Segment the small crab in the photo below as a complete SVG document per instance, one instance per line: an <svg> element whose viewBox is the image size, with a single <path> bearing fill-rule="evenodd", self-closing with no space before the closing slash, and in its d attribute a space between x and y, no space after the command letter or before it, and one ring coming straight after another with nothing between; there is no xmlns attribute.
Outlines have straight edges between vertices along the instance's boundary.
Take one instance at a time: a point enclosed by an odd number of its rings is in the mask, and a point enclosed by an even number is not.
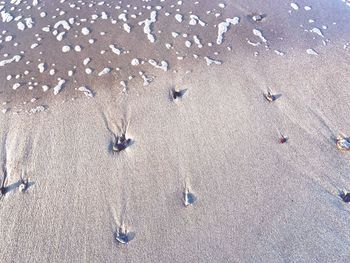
<svg viewBox="0 0 350 263"><path fill-rule="evenodd" d="M116 152L120 152L124 150L129 147L132 143L132 140L130 138L126 139L126 136L124 132L121 136L117 136L116 138L116 142L113 145L113 151Z"/></svg>
<svg viewBox="0 0 350 263"><path fill-rule="evenodd" d="M115 234L115 238L118 243L122 244L126 244L128 243L134 238L135 234L132 232L128 232L126 228L124 227L119 227L116 232Z"/></svg>
<svg viewBox="0 0 350 263"><path fill-rule="evenodd" d="M277 98L276 96L271 93L271 91L268 91L268 92L264 94L265 99L270 102L272 102L276 100Z"/></svg>
<svg viewBox="0 0 350 263"><path fill-rule="evenodd" d="M281 144L283 144L287 142L288 141L288 137L280 133L279 142Z"/></svg>
<svg viewBox="0 0 350 263"><path fill-rule="evenodd" d="M184 200L183 200L185 207L186 207L193 204L196 200L196 198L194 194L190 192L189 188L187 187L186 187L183 194L184 196Z"/></svg>
<svg viewBox="0 0 350 263"><path fill-rule="evenodd" d="M345 137L344 135L339 135L336 140L336 146L338 150L345 151L350 151L350 139Z"/></svg>
<svg viewBox="0 0 350 263"><path fill-rule="evenodd" d="M267 101L272 102L276 100L282 96L281 94L273 93L270 88L267 88L266 93L263 94L264 97Z"/></svg>
<svg viewBox="0 0 350 263"><path fill-rule="evenodd" d="M179 90L172 89L172 95L171 93L173 100L179 99L177 98L182 98L187 91L187 89Z"/></svg>
<svg viewBox="0 0 350 263"><path fill-rule="evenodd" d="M344 190L345 191L342 191L339 195L345 203L349 203L350 201L350 193Z"/></svg>
<svg viewBox="0 0 350 263"><path fill-rule="evenodd" d="M28 180L26 179L21 178L19 181L19 185L18 188L19 186L19 191L21 192L25 192L27 190L28 186Z"/></svg>

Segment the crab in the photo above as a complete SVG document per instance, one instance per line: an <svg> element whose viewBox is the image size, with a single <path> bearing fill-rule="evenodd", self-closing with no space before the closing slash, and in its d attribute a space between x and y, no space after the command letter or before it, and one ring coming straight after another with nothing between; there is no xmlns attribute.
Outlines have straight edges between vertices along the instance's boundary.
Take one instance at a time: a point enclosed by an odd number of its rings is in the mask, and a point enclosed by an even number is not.
<svg viewBox="0 0 350 263"><path fill-rule="evenodd" d="M172 89L172 95L171 93L173 100L179 99L177 98L182 98L187 91L187 89L179 90Z"/></svg>
<svg viewBox="0 0 350 263"><path fill-rule="evenodd" d="M21 178L19 181L19 191L21 192L25 192L27 190L28 186L28 180L26 179Z"/></svg>
<svg viewBox="0 0 350 263"><path fill-rule="evenodd" d="M126 244L130 242L135 236L135 233L133 232L128 232L126 228L122 226L118 228L115 234L115 238L118 243L122 244Z"/></svg>
<svg viewBox="0 0 350 263"><path fill-rule="evenodd" d="M350 201L350 193L346 191L342 191L339 195L345 203L349 203Z"/></svg>
<svg viewBox="0 0 350 263"><path fill-rule="evenodd" d="M185 207L189 207L188 206L193 204L196 200L196 198L193 193L192 193L188 190L190 189L186 187L183 194L184 196L184 201L183 199Z"/></svg>
<svg viewBox="0 0 350 263"><path fill-rule="evenodd" d="M277 98L276 96L271 93L271 91L268 91L268 92L264 94L265 99L270 102L272 102L276 100Z"/></svg>
<svg viewBox="0 0 350 263"><path fill-rule="evenodd" d="M121 136L117 136L116 138L116 142L113 145L113 151L116 152L120 152L124 150L129 147L132 143L132 141L129 137L127 140L125 133L124 132Z"/></svg>
<svg viewBox="0 0 350 263"><path fill-rule="evenodd" d="M288 137L287 137L283 135L282 134L279 140L280 143L283 144L287 142L288 141Z"/></svg>
<svg viewBox="0 0 350 263"><path fill-rule="evenodd" d="M350 151L350 139L345 137L346 136L340 135L339 135L336 140L336 146L338 150L343 151Z"/></svg>

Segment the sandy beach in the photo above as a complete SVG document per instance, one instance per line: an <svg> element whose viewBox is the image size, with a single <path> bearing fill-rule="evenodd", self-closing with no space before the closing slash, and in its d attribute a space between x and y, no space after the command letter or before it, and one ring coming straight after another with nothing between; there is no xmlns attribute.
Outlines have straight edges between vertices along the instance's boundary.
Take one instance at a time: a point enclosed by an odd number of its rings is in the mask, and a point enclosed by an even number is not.
<svg viewBox="0 0 350 263"><path fill-rule="evenodd" d="M336 147L338 135L350 136L349 86L350 82L350 2L341 0L327 1L302 0L288 1L170 1L12 1L0 1L0 104L0 156L2 192L0 199L0 262L347 262L350 257L350 204L341 198L340 191L350 191L350 152L346 149L340 150ZM20 191L21 179L27 182L24 190ZM184 91L178 98L174 99L174 91ZM265 99L269 90L273 101ZM122 135L131 140L126 144ZM148 22L150 31L144 29Z"/></svg>

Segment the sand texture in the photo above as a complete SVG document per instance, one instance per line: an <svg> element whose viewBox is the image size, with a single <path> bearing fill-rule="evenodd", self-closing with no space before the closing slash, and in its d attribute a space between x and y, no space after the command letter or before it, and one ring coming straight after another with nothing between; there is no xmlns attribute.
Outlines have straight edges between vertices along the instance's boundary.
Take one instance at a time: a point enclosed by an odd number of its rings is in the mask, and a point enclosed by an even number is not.
<svg viewBox="0 0 350 263"><path fill-rule="evenodd" d="M339 195L341 191L350 190L350 151L336 149L337 136L350 137L350 2L341 0L251 1L169 1L91 1L9 1L0 1L0 41L0 96L0 156L2 193L0 202L0 262L347 262L350 257L350 203L344 202ZM20 191L21 178L28 181L24 191ZM273 98L271 102L265 98L269 90ZM33 21L32 29L27 21L30 16ZM196 43L194 36L198 36L200 44ZM41 29L49 26L48 33Z"/></svg>

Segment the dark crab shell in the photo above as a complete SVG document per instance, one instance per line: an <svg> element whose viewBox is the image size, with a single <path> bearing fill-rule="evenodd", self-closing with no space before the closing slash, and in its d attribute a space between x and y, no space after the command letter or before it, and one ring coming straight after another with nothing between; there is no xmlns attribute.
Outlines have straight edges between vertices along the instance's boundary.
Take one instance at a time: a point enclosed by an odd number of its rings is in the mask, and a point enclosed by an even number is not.
<svg viewBox="0 0 350 263"><path fill-rule="evenodd" d="M264 94L265 99L269 101L270 102L272 102L276 100L276 96L271 94L272 93L266 93L268 94Z"/></svg>
<svg viewBox="0 0 350 263"><path fill-rule="evenodd" d="M182 98L187 91L187 89L179 90L177 90L173 89L172 92L172 96L175 101L177 98Z"/></svg>
<svg viewBox="0 0 350 263"><path fill-rule="evenodd" d="M337 149L343 151L350 151L350 141L346 138L339 138L338 140L337 138L336 145Z"/></svg>
<svg viewBox="0 0 350 263"><path fill-rule="evenodd" d="M350 201L350 193L341 192L339 196L340 196L345 203L349 203Z"/></svg>

